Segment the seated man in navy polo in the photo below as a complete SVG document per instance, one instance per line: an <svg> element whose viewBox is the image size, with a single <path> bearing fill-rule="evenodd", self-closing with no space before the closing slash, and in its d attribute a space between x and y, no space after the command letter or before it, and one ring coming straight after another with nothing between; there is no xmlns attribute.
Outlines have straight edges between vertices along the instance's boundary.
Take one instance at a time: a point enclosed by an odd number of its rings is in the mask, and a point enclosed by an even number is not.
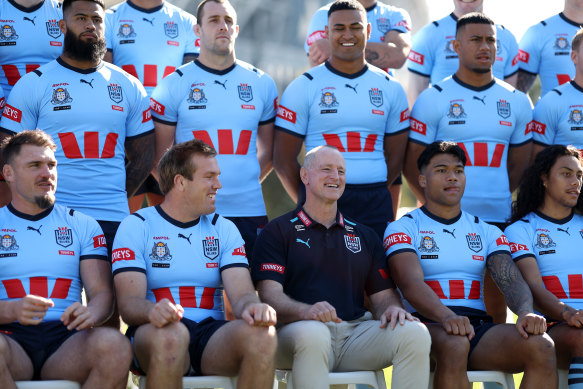
<svg viewBox="0 0 583 389"><path fill-rule="evenodd" d="M252 266L252 274L262 300L276 309L279 323L286 324L278 329L278 347L275 364L277 368L291 369L295 388L329 388L328 371L378 370L394 364L392 383L395 387L422 388L428 385L430 343L427 329L404 310L387 271L380 239L371 228L345 219L337 208L337 201L343 193L345 185L345 163L341 153L335 147L319 146L307 153L300 175L306 189L306 200L303 207L277 218L267 225L256 242ZM365 294L369 296L372 304L373 314L367 311L364 305Z"/></svg>

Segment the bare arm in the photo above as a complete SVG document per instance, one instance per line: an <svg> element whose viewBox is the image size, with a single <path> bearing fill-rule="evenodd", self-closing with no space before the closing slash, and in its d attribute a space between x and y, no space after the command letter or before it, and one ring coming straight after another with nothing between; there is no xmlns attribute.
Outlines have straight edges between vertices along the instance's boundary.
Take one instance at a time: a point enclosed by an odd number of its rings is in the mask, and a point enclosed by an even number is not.
<svg viewBox="0 0 583 389"><path fill-rule="evenodd" d="M536 156L540 151L544 150L547 146L533 142L532 154L531 161L530 163L532 164L533 163Z"/></svg>
<svg viewBox="0 0 583 389"><path fill-rule="evenodd" d="M504 81L516 88L518 79L518 72L517 72L512 75L504 78Z"/></svg>
<svg viewBox="0 0 583 389"><path fill-rule="evenodd" d="M518 186L521 178L524 172L530 163L530 157L532 153L533 142L529 142L523 145L509 148L507 168L508 170L510 192L512 193Z"/></svg>
<svg viewBox="0 0 583 389"><path fill-rule="evenodd" d="M521 91L525 93L527 93L534 83L535 80L537 76L519 69L518 71L516 84L516 88Z"/></svg>
<svg viewBox="0 0 583 389"><path fill-rule="evenodd" d="M409 131L405 131L395 135L384 137L384 153L387 166L387 179L388 185L391 185L399 175L403 169L405 155L405 151L407 146Z"/></svg>
<svg viewBox="0 0 583 389"><path fill-rule="evenodd" d="M273 168L273 154L274 132L274 122L270 122L259 126L257 132L257 156L260 167L260 183L264 180Z"/></svg>
<svg viewBox="0 0 583 389"><path fill-rule="evenodd" d="M414 107L413 106L416 100L421 93L422 92L429 87L430 83L430 77L423 76L415 72L409 71L408 74L409 78L408 79L408 102L410 107Z"/></svg>
<svg viewBox="0 0 583 389"><path fill-rule="evenodd" d="M311 67L316 66L326 61L330 57L331 51L331 47L330 42L326 39L319 39L312 43L309 49L308 56L309 63Z"/></svg>
<svg viewBox="0 0 583 389"><path fill-rule="evenodd" d="M159 178L157 170L157 166L160 160L164 154L174 143L174 139L175 135L176 125L171 125L162 123L154 120L155 130L155 153L154 166L152 172L153 176L159 181Z"/></svg>
<svg viewBox="0 0 583 389"><path fill-rule="evenodd" d="M114 64L113 63L113 52L109 50L107 50L103 58L103 61Z"/></svg>
<svg viewBox="0 0 583 389"><path fill-rule="evenodd" d="M261 302L254 289L248 269L241 267L233 267L220 272L227 295L232 305L235 317L245 320L249 325L268 326L276 324L276 314L274 309L267 304Z"/></svg>
<svg viewBox="0 0 583 389"><path fill-rule="evenodd" d="M300 174L299 176L300 167L297 159L302 147L303 139L287 133L283 131L275 131L274 139L273 166L279 178L288 194L294 202L297 202L300 183Z"/></svg>
<svg viewBox="0 0 583 389"><path fill-rule="evenodd" d="M386 327L390 322L390 328L394 329L398 323L404 326L405 320L412 321L418 321L418 319L414 317L403 308L402 302L399 294L395 289L391 288L373 294L369 296L374 312L375 318L381 322L380 328Z"/></svg>
<svg viewBox="0 0 583 389"><path fill-rule="evenodd" d="M405 158L405 163L403 168L403 172L408 183L413 193L419 202L423 203L425 202L425 198L423 189L419 185L419 171L417 167L417 160L426 147L417 143L409 141L407 147Z"/></svg>
<svg viewBox="0 0 583 389"><path fill-rule="evenodd" d="M405 33L395 30L386 32L384 42L367 42L365 53L366 61L380 68L385 69L391 68L396 69L401 68L405 63L411 47L410 33Z"/></svg>
<svg viewBox="0 0 583 389"><path fill-rule="evenodd" d="M126 189L128 198L134 195L136 191L148 176L148 175L152 169L154 161L154 132L146 135L131 138L126 140L125 145L125 151L128 162L126 166Z"/></svg>

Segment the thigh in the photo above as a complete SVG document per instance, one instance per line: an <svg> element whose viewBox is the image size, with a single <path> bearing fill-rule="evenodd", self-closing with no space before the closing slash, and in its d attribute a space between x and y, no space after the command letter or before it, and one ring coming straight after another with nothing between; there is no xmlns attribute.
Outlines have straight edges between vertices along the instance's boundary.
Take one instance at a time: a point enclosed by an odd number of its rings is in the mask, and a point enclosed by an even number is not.
<svg viewBox="0 0 583 389"><path fill-rule="evenodd" d="M0 341L6 347L2 347L3 352L5 353L4 358L7 362L10 373L14 380L28 380L32 379L34 371L32 361L21 345L14 339L4 334L0 333Z"/></svg>
<svg viewBox="0 0 583 389"><path fill-rule="evenodd" d="M466 336L455 335L451 335L447 333L441 324L433 323L424 323L429 331L431 338L431 357L439 363L439 358L444 356L453 360L456 360L467 364L470 347L470 342Z"/></svg>
<svg viewBox="0 0 583 389"><path fill-rule="evenodd" d="M568 369L573 357L582 357L581 350L583 347L583 329L569 326L567 323L559 323L550 328L547 333L555 343L555 346L557 358L557 364L559 369Z"/></svg>
<svg viewBox="0 0 583 389"><path fill-rule="evenodd" d="M331 339L329 327L322 322L311 320L304 320L287 324L277 329L278 348L277 346L275 367L285 369L291 369L293 364L295 354L300 353L304 350L321 350L326 353L331 361Z"/></svg>
<svg viewBox="0 0 583 389"><path fill-rule="evenodd" d="M189 333L187 327L180 322L176 322L161 328L158 328L148 323L140 326L136 329L133 335L130 334L130 340L132 344L136 362L139 369L147 373L149 369L149 365L152 353L159 347L160 342L164 342L165 340L178 342L184 345L184 352L185 362L184 373L188 372L190 365L190 360L187 346L189 343Z"/></svg>

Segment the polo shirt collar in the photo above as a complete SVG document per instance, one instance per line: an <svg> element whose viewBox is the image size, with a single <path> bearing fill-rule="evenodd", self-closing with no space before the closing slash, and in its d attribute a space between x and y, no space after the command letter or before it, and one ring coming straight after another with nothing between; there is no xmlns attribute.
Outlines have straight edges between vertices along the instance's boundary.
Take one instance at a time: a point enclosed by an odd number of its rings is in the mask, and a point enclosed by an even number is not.
<svg viewBox="0 0 583 389"><path fill-rule="evenodd" d="M311 218L306 211L302 208L295 210L295 212L300 221L304 224L307 229L314 225L322 225ZM344 218L340 211L337 210L336 220L335 224L330 227L331 228L335 226L338 226L344 229L345 225Z"/></svg>

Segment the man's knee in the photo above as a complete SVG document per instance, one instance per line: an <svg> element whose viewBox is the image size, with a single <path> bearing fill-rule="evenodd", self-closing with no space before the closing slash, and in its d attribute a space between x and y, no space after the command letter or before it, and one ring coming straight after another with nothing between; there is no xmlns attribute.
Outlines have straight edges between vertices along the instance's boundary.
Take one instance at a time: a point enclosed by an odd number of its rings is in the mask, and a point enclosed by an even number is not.
<svg viewBox="0 0 583 389"><path fill-rule="evenodd" d="M108 364L112 366L128 367L130 365L132 357L132 351L130 341L118 331L110 328L100 327L91 330L88 347L88 351L94 356L96 361L99 362L108 361Z"/></svg>
<svg viewBox="0 0 583 389"><path fill-rule="evenodd" d="M291 323L300 326L292 332L291 337L294 355L300 354L306 352L320 352L327 356L331 347L331 340L330 331L324 323L310 320L293 323Z"/></svg>
<svg viewBox="0 0 583 389"><path fill-rule="evenodd" d="M257 355L273 360L277 347L277 339L275 327L251 326L246 325L243 335L245 346L243 349L245 353L257 354Z"/></svg>
<svg viewBox="0 0 583 389"><path fill-rule="evenodd" d="M148 350L151 358L155 358L175 357L180 357L186 354L189 345L190 335L186 326L180 322L176 322L167 325L161 328L149 328L147 334L143 333L139 335L139 328L135 338L136 348L144 349Z"/></svg>
<svg viewBox="0 0 583 389"><path fill-rule="evenodd" d="M398 336L398 341L399 349L405 349L418 354L424 354L429 355L431 344L431 337L425 325L421 324L423 323L406 321L403 326L397 324L391 336Z"/></svg>
<svg viewBox="0 0 583 389"><path fill-rule="evenodd" d="M548 363L555 364L555 353L554 342L547 333L541 335L531 336L526 340L525 359L527 365L529 362L538 363Z"/></svg>
<svg viewBox="0 0 583 389"><path fill-rule="evenodd" d="M438 364L443 365L463 360L463 361L467 361L470 349L470 342L466 336L452 335L448 335L444 333L444 334L438 337L432 337L432 352L435 356Z"/></svg>

